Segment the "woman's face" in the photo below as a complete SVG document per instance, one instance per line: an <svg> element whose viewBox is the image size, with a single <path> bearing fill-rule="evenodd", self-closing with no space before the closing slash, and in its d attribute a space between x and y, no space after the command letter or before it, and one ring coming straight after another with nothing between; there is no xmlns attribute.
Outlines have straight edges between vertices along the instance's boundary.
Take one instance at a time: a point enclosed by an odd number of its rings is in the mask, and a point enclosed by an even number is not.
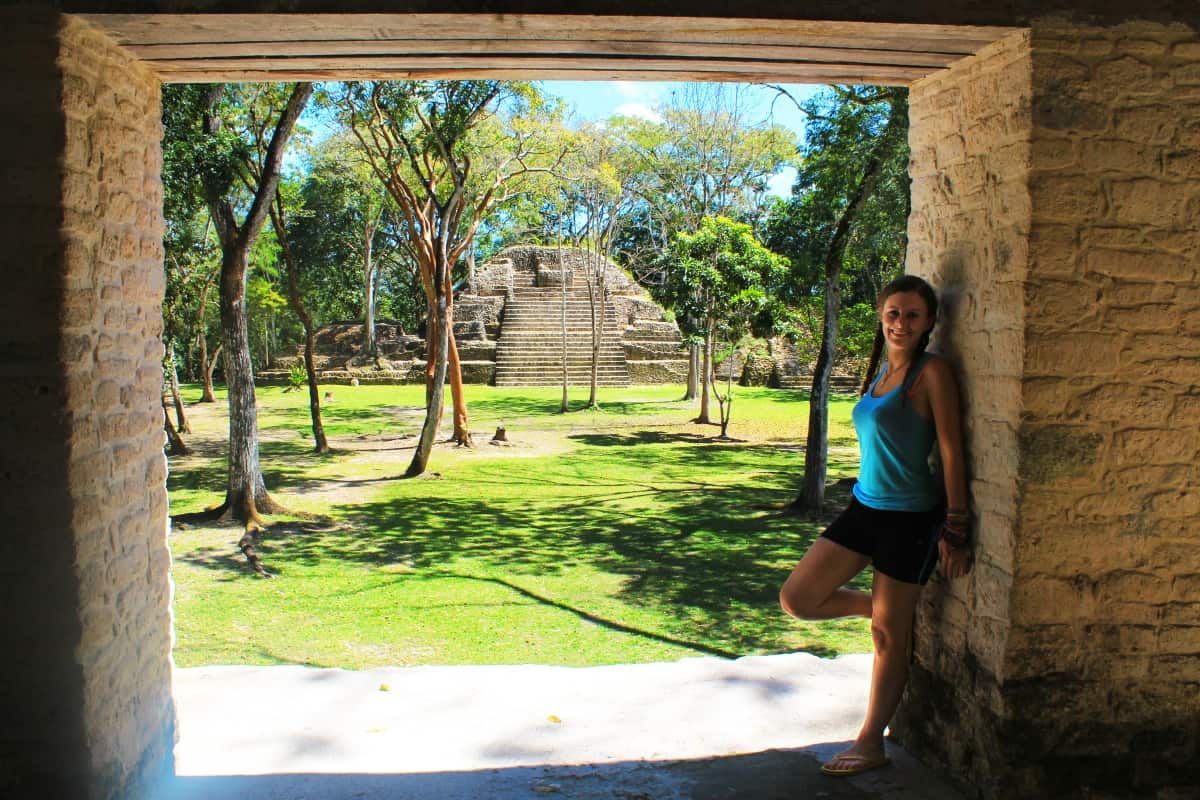
<svg viewBox="0 0 1200 800"><path fill-rule="evenodd" d="M884 300L880 313L880 317L886 341L891 347L906 350L915 350L922 335L933 327L934 319L930 316L925 300L915 291L893 293Z"/></svg>

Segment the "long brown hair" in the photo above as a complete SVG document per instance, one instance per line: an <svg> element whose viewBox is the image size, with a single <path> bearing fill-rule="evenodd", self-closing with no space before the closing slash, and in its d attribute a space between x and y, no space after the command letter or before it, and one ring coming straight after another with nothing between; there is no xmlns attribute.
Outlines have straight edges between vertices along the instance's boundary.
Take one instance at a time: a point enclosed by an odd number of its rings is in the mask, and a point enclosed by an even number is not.
<svg viewBox="0 0 1200 800"><path fill-rule="evenodd" d="M938 302L935 290L923 279L914 275L903 275L887 284L880 293L876 306L877 311L881 311L888 297L894 294L905 292L917 292L926 304L928 312L935 325L937 320ZM882 321L877 326L867 370L860 391L860 396L865 395L869 389L877 373L885 341ZM919 358L927 348L934 325L921 336L915 356Z"/></svg>

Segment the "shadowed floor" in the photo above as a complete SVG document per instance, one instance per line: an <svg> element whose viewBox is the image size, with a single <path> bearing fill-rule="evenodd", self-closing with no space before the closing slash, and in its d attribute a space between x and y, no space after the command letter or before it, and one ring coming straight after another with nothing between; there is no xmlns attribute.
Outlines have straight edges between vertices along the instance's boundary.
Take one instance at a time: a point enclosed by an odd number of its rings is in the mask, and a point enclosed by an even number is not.
<svg viewBox="0 0 1200 800"><path fill-rule="evenodd" d="M572 668L525 665L392 668L358 672L298 667L209 667L176 670L175 687L180 729L173 800L381 799L562 798L636 800L700 800L710 798L866 798L959 800L960 796L893 745L890 750L895 766L849 780L820 776L819 763L841 749L858 728L866 697L871 656L855 655L829 660L802 653L737 659L697 658L668 663Z"/></svg>

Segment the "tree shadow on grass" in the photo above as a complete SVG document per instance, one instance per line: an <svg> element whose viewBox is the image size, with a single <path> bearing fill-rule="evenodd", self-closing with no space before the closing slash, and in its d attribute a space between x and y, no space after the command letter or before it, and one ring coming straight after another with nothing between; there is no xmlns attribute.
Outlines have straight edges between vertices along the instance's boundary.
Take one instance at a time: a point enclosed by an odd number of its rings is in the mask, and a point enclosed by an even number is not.
<svg viewBox="0 0 1200 800"><path fill-rule="evenodd" d="M465 475L420 484L370 477L352 483L380 487L368 501L334 508L328 517L276 522L260 535L260 553L271 569L286 578L290 568L332 561L377 568L385 584L452 577L500 584L519 597L553 607L619 631L721 656L792 651L807 630L813 638L799 647L822 656L838 654L817 631L787 619L778 608L777 593L789 570L820 532L823 522L785 517L775 512L793 499L799 486L794 454L775 444L747 446L716 442L696 434L638 430L625 433L588 433L569 437L581 446L570 455L519 462L503 459L475 464ZM621 577L611 596L627 605L647 610L662 623L648 631L613 612L586 608L578 601L528 584L581 567ZM272 462L272 489L314 491L321 482L304 477L310 466L321 462L298 443L272 442L265 449ZM188 563L253 579L237 559L204 557ZM848 488L834 485L828 495L831 516L848 500ZM866 589L870 575L860 575L854 585ZM220 465L219 489L224 489L224 467ZM218 480L210 469L205 480Z"/></svg>
<svg viewBox="0 0 1200 800"><path fill-rule="evenodd" d="M394 576L399 581L445 576L447 564L471 564L477 575L453 574L502 584L521 595L597 620L614 629L632 631L637 627L576 606L569 598L544 597L521 585L523 579L557 575L580 565L625 578L615 596L623 602L652 610L667 623L658 631L637 630L638 635L674 642L703 653L727 655L789 651L795 648L784 641L796 628L778 609L777 592L789 569L820 531L816 523L768 514L750 514L745 510L768 495L782 506L793 494L788 490L749 486L693 485L687 488L620 484L603 487L583 486L584 494L539 499L515 494L486 498L462 498L449 495L421 498L389 497L341 509L336 522L303 530L275 526L261 539L262 556L286 576L288 563L312 565L328 560L382 567L404 564L407 574ZM834 655L834 650L815 641L805 648L820 655Z"/></svg>

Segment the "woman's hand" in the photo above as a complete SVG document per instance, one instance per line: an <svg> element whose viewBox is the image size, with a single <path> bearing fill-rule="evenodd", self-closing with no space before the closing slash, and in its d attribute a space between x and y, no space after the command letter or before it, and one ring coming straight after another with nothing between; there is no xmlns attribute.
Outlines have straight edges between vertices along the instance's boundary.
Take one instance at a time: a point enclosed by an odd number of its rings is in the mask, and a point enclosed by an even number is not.
<svg viewBox="0 0 1200 800"><path fill-rule="evenodd" d="M943 539L938 541L939 557L939 567L941 572L946 578L953 579L964 576L969 572L973 563L973 552L968 548L954 548Z"/></svg>

